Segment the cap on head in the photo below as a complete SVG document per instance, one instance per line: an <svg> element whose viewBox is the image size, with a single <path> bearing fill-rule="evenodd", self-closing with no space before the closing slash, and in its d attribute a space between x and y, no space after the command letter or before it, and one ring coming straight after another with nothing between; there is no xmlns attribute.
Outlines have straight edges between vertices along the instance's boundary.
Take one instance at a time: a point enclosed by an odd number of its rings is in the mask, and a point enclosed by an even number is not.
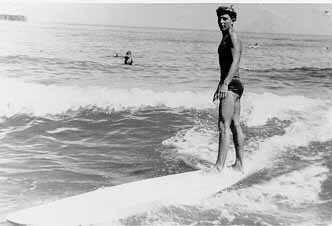
<svg viewBox="0 0 332 226"><path fill-rule="evenodd" d="M218 17L225 14L228 14L232 20L232 21L236 21L237 17L237 14L234 9L232 5L229 7L221 6L217 8L216 12Z"/></svg>

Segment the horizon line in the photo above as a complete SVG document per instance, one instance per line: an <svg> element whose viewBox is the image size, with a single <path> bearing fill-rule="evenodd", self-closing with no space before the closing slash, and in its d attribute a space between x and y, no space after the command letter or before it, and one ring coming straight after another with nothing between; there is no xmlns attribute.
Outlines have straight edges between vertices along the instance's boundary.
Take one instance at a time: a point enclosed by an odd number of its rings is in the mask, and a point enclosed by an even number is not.
<svg viewBox="0 0 332 226"><path fill-rule="evenodd" d="M32 22L26 21L28 22L23 22L21 23L42 24L57 24L70 25L89 26L110 27L120 27L125 28L123 27L134 28L146 28L151 29L178 30L182 30L203 31L207 31L211 32L215 31L218 32L218 28L214 29L202 28L198 28L178 27L161 27L155 26L135 25L129 25L109 24L103 24L89 23L69 22ZM296 33L276 32L258 32L242 30L237 30L237 32L241 33L262 34L273 34L288 35L309 36L327 36L331 38L332 34L318 34L300 33ZM2 21L5 22L12 22L16 23L20 21Z"/></svg>

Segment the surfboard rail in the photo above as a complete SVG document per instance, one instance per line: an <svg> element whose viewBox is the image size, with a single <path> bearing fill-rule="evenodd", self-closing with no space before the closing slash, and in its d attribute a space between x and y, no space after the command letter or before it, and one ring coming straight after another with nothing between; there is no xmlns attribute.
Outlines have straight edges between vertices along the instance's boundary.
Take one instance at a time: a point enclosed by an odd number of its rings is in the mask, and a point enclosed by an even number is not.
<svg viewBox="0 0 332 226"><path fill-rule="evenodd" d="M6 218L8 222L18 225L27 226L73 226L98 224L114 221L150 210L159 205L180 204L190 204L209 197L241 180L245 175L230 169L225 169L221 174L214 171L210 172L205 170L200 170L171 175L147 179L123 184L115 186L100 188L96 190L66 198L52 202L11 213Z"/></svg>

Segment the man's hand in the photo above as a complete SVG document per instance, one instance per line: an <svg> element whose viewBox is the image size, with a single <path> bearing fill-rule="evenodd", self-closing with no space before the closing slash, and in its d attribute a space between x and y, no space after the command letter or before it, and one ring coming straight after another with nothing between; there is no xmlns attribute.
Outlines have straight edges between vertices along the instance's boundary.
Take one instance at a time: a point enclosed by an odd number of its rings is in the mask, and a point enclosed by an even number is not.
<svg viewBox="0 0 332 226"><path fill-rule="evenodd" d="M221 99L224 98L226 98L228 93L228 85L223 84L221 87L220 91L220 95Z"/></svg>
<svg viewBox="0 0 332 226"><path fill-rule="evenodd" d="M215 93L213 99L213 103L215 100L219 100L223 98L227 97L228 90L228 86L223 84L224 85L218 86L218 87Z"/></svg>

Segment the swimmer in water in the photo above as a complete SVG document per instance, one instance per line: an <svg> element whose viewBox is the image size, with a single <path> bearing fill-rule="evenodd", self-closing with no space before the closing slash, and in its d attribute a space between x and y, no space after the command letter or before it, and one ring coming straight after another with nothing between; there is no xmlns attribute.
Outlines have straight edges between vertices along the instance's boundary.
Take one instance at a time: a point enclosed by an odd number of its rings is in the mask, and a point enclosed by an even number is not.
<svg viewBox="0 0 332 226"><path fill-rule="evenodd" d="M132 53L131 51L127 51L125 55L123 56L122 56L117 53L114 54L113 57L119 57L123 58L124 62L124 64L128 65L132 65L133 64L133 60Z"/></svg>
<svg viewBox="0 0 332 226"><path fill-rule="evenodd" d="M256 44L249 46L249 48L258 48L261 47L257 44L259 43L254 43Z"/></svg>
<svg viewBox="0 0 332 226"><path fill-rule="evenodd" d="M124 59L124 64L128 65L132 65L133 63L132 52L131 51L127 51L125 56L123 57Z"/></svg>
<svg viewBox="0 0 332 226"><path fill-rule="evenodd" d="M219 45L218 50L220 69L220 81L214 94L213 101L219 101L219 113L218 124L219 134L218 157L215 166L218 171L222 171L224 169L230 140L230 131L232 132L236 155L235 163L231 166L235 169L243 172L243 159L244 137L240 123L240 102L244 89L240 79L239 70L239 66L242 50L242 45L238 36L233 27L233 25L238 15L232 7L219 7L216 11L218 19L218 24L222 35L222 39Z"/></svg>

